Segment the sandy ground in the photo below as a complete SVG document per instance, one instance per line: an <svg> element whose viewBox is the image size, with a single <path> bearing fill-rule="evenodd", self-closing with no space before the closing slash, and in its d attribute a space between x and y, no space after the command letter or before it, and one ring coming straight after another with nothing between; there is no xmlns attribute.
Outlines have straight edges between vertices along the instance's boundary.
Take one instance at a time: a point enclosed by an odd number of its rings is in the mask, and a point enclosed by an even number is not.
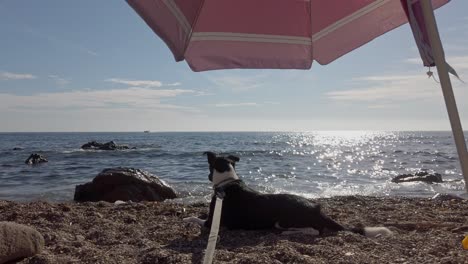
<svg viewBox="0 0 468 264"><path fill-rule="evenodd" d="M343 224L350 226L362 224L366 226L387 226L394 232L394 236L370 239L350 232L341 232L335 236L317 237L302 234L284 235L275 230L259 231L236 231L220 230L214 263L398 263L468 263L468 251L462 248L461 241L468 232L468 200L441 200L398 198L385 198L350 196L318 200L329 215ZM56 203L40 202L20 203L8 201L0 201L0 221L11 221L32 226L42 233L46 242L46 248L41 254L23 260L19 263L201 263L209 232L193 224L183 223L182 218L190 216L199 216L207 213L208 204L199 204L187 205L162 202L134 203L119 205L104 202L92 203Z"/></svg>

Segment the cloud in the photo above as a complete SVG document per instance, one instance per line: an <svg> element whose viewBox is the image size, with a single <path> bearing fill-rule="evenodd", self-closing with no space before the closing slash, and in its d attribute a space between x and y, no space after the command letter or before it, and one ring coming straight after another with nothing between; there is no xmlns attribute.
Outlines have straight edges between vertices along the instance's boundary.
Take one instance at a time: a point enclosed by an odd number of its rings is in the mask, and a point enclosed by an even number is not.
<svg viewBox="0 0 468 264"><path fill-rule="evenodd" d="M382 75L384 76L371 76L354 78L351 80L358 81L374 81L378 82L387 81L397 81L408 80L421 77L421 75L386 75L388 76Z"/></svg>
<svg viewBox="0 0 468 264"><path fill-rule="evenodd" d="M99 56L99 53L96 52L86 48L82 47L77 47L90 55L95 56Z"/></svg>
<svg viewBox="0 0 468 264"><path fill-rule="evenodd" d="M446 58L447 62L456 70L460 69L461 70L468 70L468 56L451 56Z"/></svg>
<svg viewBox="0 0 468 264"><path fill-rule="evenodd" d="M461 69L465 70L468 69L468 56L448 56L450 57L446 57L446 61L456 70ZM406 59L405 62L413 64L421 64L422 66L422 60L419 58L408 58L410 59Z"/></svg>
<svg viewBox="0 0 468 264"><path fill-rule="evenodd" d="M450 57L446 57L446 60L449 65L455 70L462 81L467 79L468 73L468 56L448 56ZM420 58L410 58L405 60L406 63L415 64L422 64L422 62ZM435 75L437 73L437 69L433 68L432 71ZM457 85L457 82L454 82L454 85Z"/></svg>
<svg viewBox="0 0 468 264"><path fill-rule="evenodd" d="M463 28L456 26L450 26L444 29L444 30L448 32L453 32L461 30Z"/></svg>
<svg viewBox="0 0 468 264"><path fill-rule="evenodd" d="M245 91L253 89L262 86L260 79L264 78L266 76L262 75L252 76L247 76L225 75L223 76L213 76L209 77L209 80L218 86L224 88L228 88L234 91Z"/></svg>
<svg viewBox="0 0 468 264"><path fill-rule="evenodd" d="M255 107L267 105L278 105L281 103L277 102L270 101L266 101L261 103L252 102L248 102L232 103L220 103L212 105L210 106L221 107L244 107L242 106L251 107Z"/></svg>
<svg viewBox="0 0 468 264"><path fill-rule="evenodd" d="M195 96L210 96L215 94L210 92L204 91L197 91L192 95Z"/></svg>
<svg viewBox="0 0 468 264"><path fill-rule="evenodd" d="M213 105L216 107L233 107L250 106L260 106L260 104L252 102L246 102L242 103L223 103Z"/></svg>
<svg viewBox="0 0 468 264"><path fill-rule="evenodd" d="M194 108L163 103L162 100L169 98L173 98L185 94L193 93L195 91L189 90L176 89L168 90L156 90L148 88L131 87L126 89L106 90L86 90L70 91L59 93L42 93L34 95L28 95L0 94L0 110L29 110L33 109L38 111L57 110L72 110L95 109L115 109L120 108L143 109L166 109L173 110L198 111Z"/></svg>
<svg viewBox="0 0 468 264"><path fill-rule="evenodd" d="M31 74L17 73L16 73L1 71L0 74L0 80L21 80L34 79L37 77Z"/></svg>
<svg viewBox="0 0 468 264"><path fill-rule="evenodd" d="M55 36L48 34L43 33L37 29L24 24L22 26L20 23L20 27L22 31L32 36L47 40L48 42L52 44L70 48L70 49L78 51L93 56L99 56L99 53L96 52L79 43L75 41L71 41L67 39L64 37Z"/></svg>
<svg viewBox="0 0 468 264"><path fill-rule="evenodd" d="M127 85L131 87L136 87L155 88L165 86L169 87L170 86L179 86L182 84L179 82L177 82L165 84L160 81L154 80L132 80L117 78L112 78L105 80L105 81L114 83Z"/></svg>
<svg viewBox="0 0 468 264"><path fill-rule="evenodd" d="M140 87L144 87L148 88L153 87L159 87L163 86L162 82L153 80L131 80L115 78L111 78L104 81L120 84L123 84L134 87L136 86Z"/></svg>
<svg viewBox="0 0 468 264"><path fill-rule="evenodd" d="M64 86L70 83L70 80L59 77L61 76L55 75L49 75L48 77L52 79L56 84L60 86Z"/></svg>
<svg viewBox="0 0 468 264"><path fill-rule="evenodd" d="M440 101L441 95L440 84L436 82L432 78L428 78L423 69L420 73L416 74L398 72L391 74L353 78L353 86L360 86L356 88L332 91L325 94L328 99L336 101L358 102L367 103L369 108L375 109L388 108L396 102L410 102L414 104ZM449 63L458 73L461 79L468 74L468 56L452 56L445 58ZM452 84L456 93L462 97L467 95L466 85L459 81L453 80ZM406 63L414 64L418 64L422 63L420 58L410 58L405 60ZM438 72L434 69L432 69L435 75ZM435 79L438 79L436 75Z"/></svg>
<svg viewBox="0 0 468 264"><path fill-rule="evenodd" d="M386 105L390 102L401 101L424 100L439 98L440 96L440 91L437 84L432 79L428 79L423 73L419 75L393 75L373 76L358 78L361 82L361 88L357 88L345 90L329 92L325 94L329 99L337 101L345 101L364 102L373 103L368 107L375 108L384 108L383 105Z"/></svg>
<svg viewBox="0 0 468 264"><path fill-rule="evenodd" d="M461 52L468 51L468 42L466 43L457 43L459 44L450 43L444 44L444 48L446 51L453 52Z"/></svg>
<svg viewBox="0 0 468 264"><path fill-rule="evenodd" d="M368 108L371 109L397 109L398 107L397 105L387 104L377 104L373 105L368 105Z"/></svg>
<svg viewBox="0 0 468 264"><path fill-rule="evenodd" d="M421 58L417 57L418 58L409 58L405 60L406 63L415 64L421 64L422 66L422 62L423 63Z"/></svg>

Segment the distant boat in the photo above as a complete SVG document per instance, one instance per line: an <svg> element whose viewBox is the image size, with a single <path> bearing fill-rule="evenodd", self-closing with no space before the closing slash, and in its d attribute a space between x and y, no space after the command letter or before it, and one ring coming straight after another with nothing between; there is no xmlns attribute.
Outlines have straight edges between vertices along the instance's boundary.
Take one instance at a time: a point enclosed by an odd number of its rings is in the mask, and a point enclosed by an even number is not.
<svg viewBox="0 0 468 264"><path fill-rule="evenodd" d="M149 130L145 130L144 133L150 133L150 131Z"/></svg>

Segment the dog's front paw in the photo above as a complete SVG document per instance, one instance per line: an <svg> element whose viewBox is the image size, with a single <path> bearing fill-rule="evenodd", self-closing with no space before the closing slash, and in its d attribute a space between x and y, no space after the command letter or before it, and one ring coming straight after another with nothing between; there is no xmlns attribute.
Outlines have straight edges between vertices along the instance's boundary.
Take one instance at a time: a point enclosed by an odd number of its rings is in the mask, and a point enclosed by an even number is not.
<svg viewBox="0 0 468 264"><path fill-rule="evenodd" d="M186 217L188 218L183 218L183 221L187 223L193 223L197 224L201 226L204 226L204 224L206 220L204 220L194 217Z"/></svg>

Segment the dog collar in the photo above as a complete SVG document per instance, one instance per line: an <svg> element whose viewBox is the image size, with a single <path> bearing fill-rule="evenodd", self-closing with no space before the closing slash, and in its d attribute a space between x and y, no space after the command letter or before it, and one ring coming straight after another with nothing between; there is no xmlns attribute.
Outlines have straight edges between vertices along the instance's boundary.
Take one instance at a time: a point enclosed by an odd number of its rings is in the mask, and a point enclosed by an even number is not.
<svg viewBox="0 0 468 264"><path fill-rule="evenodd" d="M238 179L227 179L223 181L213 186L213 187L215 190L223 187L235 181L238 181Z"/></svg>

